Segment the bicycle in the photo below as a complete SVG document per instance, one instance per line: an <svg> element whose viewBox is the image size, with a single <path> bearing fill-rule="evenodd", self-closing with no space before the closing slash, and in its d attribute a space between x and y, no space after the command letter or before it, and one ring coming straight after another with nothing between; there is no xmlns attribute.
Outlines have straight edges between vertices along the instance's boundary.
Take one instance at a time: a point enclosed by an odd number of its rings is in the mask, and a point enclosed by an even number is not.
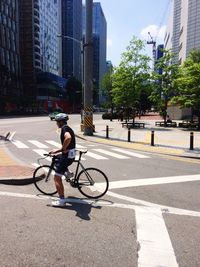
<svg viewBox="0 0 200 267"><path fill-rule="evenodd" d="M75 150L79 152L78 159L75 159L74 163L77 163L75 171L75 175L71 178L66 171L62 178L62 179L69 183L72 187L76 188L85 196L89 198L93 198L94 199L99 198L106 194L109 186L109 182L107 176L100 170L96 168L91 167L86 169L81 162L81 158L83 154L87 153L87 150ZM53 195L57 193L54 182L54 178L55 170L54 166L56 161L56 155L44 154L44 157L37 159L40 166L36 168L33 174L33 180L34 184L38 190L42 193L46 195ZM51 165L40 165L40 161L48 157L52 157ZM78 171L81 166L81 172Z"/></svg>

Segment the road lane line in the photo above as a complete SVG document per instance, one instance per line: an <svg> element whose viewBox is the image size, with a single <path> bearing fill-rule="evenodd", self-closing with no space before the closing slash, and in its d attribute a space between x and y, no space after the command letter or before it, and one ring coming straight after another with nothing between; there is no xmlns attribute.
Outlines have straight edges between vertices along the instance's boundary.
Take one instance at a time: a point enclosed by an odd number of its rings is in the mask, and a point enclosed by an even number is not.
<svg viewBox="0 0 200 267"><path fill-rule="evenodd" d="M160 205L155 203L149 202L142 200L133 198L118 194L119 193L110 192L112 191L107 191L106 195L110 196L114 198L125 200L125 201L133 203L136 205L140 205L152 208L157 208L161 209L163 213L180 215L198 217L200 217L200 212L196 211L183 209L171 207L170 206Z"/></svg>
<svg viewBox="0 0 200 267"><path fill-rule="evenodd" d="M108 160L108 158L102 156L92 152L88 151L86 154L86 156L92 157L92 158L100 160Z"/></svg>
<svg viewBox="0 0 200 267"><path fill-rule="evenodd" d="M39 148L48 148L48 146L47 146L44 144L43 144L40 142L36 140L28 140L28 142L32 143L34 145Z"/></svg>
<svg viewBox="0 0 200 267"><path fill-rule="evenodd" d="M8 138L8 140L12 141L13 138L16 133L15 131L13 132L12 133Z"/></svg>
<svg viewBox="0 0 200 267"><path fill-rule="evenodd" d="M87 199L81 200L83 199L66 198L66 204L69 203L75 203L80 204L91 205L95 207L101 207L121 208L135 210L136 206L134 205L119 203L114 203L109 201L93 200ZM40 200L48 200L57 199L57 197L48 196L42 195L33 195L29 194L17 193L10 192L0 191L0 197L2 196L13 197L22 198L26 198Z"/></svg>
<svg viewBox="0 0 200 267"><path fill-rule="evenodd" d="M112 150L117 152L124 153L124 154L139 158L151 158L149 156L145 155L144 155L130 151L119 148L112 148Z"/></svg>
<svg viewBox="0 0 200 267"><path fill-rule="evenodd" d="M120 155L116 153L112 152L102 149L91 149L101 153L114 157L120 159L129 159L129 157L122 155Z"/></svg>
<svg viewBox="0 0 200 267"><path fill-rule="evenodd" d="M196 181L200 181L200 174L196 174L198 175L191 175L177 176L163 177L155 178L139 179L129 180L111 181L109 183L109 189L117 189L129 187L147 186L161 184L176 183L189 182Z"/></svg>
<svg viewBox="0 0 200 267"><path fill-rule="evenodd" d="M76 144L76 148L81 149L86 149L88 148L79 144Z"/></svg>
<svg viewBox="0 0 200 267"><path fill-rule="evenodd" d="M178 267L178 262L177 264L176 258L171 242L161 211L157 209L148 208L142 207L136 207L135 212L136 219L137 239L140 245L140 248L138 252L138 267L145 267L149 266L150 267L163 266Z"/></svg>
<svg viewBox="0 0 200 267"><path fill-rule="evenodd" d="M13 140L11 141L16 147L21 148L29 148L29 147L20 141L18 140Z"/></svg>
<svg viewBox="0 0 200 267"><path fill-rule="evenodd" d="M48 154L48 152L42 149L33 149L33 151L37 153L39 155L43 157L44 157L44 154ZM51 162L52 160L52 159L48 157L44 159L47 160Z"/></svg>
<svg viewBox="0 0 200 267"><path fill-rule="evenodd" d="M44 141L58 148L61 148L61 144L52 140L46 140Z"/></svg>

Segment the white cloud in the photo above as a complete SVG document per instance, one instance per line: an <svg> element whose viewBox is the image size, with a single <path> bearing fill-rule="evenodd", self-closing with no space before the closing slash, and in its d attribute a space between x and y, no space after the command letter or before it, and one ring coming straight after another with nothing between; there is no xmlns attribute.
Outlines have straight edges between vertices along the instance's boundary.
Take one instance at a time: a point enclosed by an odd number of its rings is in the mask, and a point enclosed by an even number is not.
<svg viewBox="0 0 200 267"><path fill-rule="evenodd" d="M112 40L111 39L107 39L107 47L112 47Z"/></svg>
<svg viewBox="0 0 200 267"><path fill-rule="evenodd" d="M153 39L154 40L158 42L159 43L163 43L165 33L166 29L166 26L165 25L161 27L160 27L157 25L150 25L146 27L140 32L141 37L146 40L150 40L150 37L148 33L150 33Z"/></svg>

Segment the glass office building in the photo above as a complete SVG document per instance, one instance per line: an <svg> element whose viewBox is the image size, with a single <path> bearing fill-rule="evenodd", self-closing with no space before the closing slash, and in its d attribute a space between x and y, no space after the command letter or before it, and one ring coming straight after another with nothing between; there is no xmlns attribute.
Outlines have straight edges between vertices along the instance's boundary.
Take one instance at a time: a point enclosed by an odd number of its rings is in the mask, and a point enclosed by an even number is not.
<svg viewBox="0 0 200 267"><path fill-rule="evenodd" d="M81 52L82 30L82 0L61 0L61 6L60 10L61 14L61 25L60 30L62 46L60 54L61 58L60 66L62 77L67 78L74 76L81 81L82 74L81 76ZM74 39L67 38L69 37Z"/></svg>
<svg viewBox="0 0 200 267"><path fill-rule="evenodd" d="M200 26L200 1L194 0L183 0L185 1L177 0L171 0L171 12L169 17L167 29L165 37L165 49L172 49L173 53L175 53L175 59L176 63L182 64L187 57L192 48L200 48L200 30L199 32Z"/></svg>
<svg viewBox="0 0 200 267"><path fill-rule="evenodd" d="M0 3L0 99L5 102L6 97L14 96L18 96L21 94L20 75L20 71L19 48L19 37L18 18L19 20L18 11L18 0L1 0ZM0 107L2 110L2 102Z"/></svg>
<svg viewBox="0 0 200 267"><path fill-rule="evenodd" d="M58 0L39 0L39 11L40 41L40 46L41 52L40 50L41 58L41 67L42 71L51 73L58 74L58 38L59 28L58 9L59 5L58 4Z"/></svg>

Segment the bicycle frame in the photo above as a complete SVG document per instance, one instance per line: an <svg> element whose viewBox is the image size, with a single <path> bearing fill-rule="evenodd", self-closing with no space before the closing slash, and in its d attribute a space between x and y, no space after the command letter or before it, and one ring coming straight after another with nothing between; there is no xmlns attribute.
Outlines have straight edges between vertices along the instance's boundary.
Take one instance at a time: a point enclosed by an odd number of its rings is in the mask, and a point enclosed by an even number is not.
<svg viewBox="0 0 200 267"><path fill-rule="evenodd" d="M81 160L82 154L85 152L79 151L79 158L73 162L76 162L77 164L74 177L74 180L77 181L77 179L79 172L79 168L81 165L81 169L84 170L85 170L85 169L82 163L81 164Z"/></svg>
<svg viewBox="0 0 200 267"><path fill-rule="evenodd" d="M85 168L81 162L81 160L82 154L87 153L80 150L76 150L79 151L79 155L78 159L76 159L73 161L77 163L75 170L74 181L77 182L77 180L79 172L79 168L81 167L81 168L84 172L87 178L91 185L95 184L94 183L93 179L91 177L85 169ZM45 180L47 183L49 176L49 175L51 172L51 171L54 167L56 159L56 157L54 154L52 157L52 161L50 165L50 169ZM44 159L45 158L40 158L38 161L38 163L40 159ZM50 155L46 155L47 158ZM67 176L64 173L65 177ZM69 182L68 180L65 181ZM41 167L41 165L39 162L40 165Z"/></svg>

